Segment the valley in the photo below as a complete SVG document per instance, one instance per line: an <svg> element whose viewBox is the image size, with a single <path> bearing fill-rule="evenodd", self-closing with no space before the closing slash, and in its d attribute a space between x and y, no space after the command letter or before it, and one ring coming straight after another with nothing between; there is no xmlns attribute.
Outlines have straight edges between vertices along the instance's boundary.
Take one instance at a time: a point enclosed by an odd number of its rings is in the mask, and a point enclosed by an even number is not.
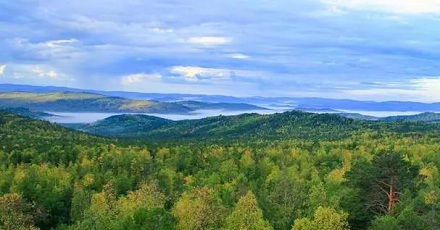
<svg viewBox="0 0 440 230"><path fill-rule="evenodd" d="M371 1L365 0L239 0L182 1L174 0L110 0L76 1L0 0L0 230L440 230L440 29L435 29L440 19L440 0Z"/></svg>

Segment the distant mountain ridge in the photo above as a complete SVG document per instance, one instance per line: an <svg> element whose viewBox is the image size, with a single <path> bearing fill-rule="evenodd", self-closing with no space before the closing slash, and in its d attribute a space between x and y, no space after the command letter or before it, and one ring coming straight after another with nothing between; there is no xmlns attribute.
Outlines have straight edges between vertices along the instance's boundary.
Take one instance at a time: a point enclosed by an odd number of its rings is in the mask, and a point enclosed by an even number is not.
<svg viewBox="0 0 440 230"><path fill-rule="evenodd" d="M177 102L162 102L150 100L140 100L121 98L123 97L106 96L101 94L86 92L61 92L43 93L21 92L4 92L0 94L0 107L4 107L15 108L19 107L42 111L65 112L103 112L126 113L146 113L169 114L187 114L199 110L211 110L215 109L228 111L241 110L247 111L250 110L264 110L265 108L253 105L241 103L240 104L224 103L211 103L187 101Z"/></svg>
<svg viewBox="0 0 440 230"><path fill-rule="evenodd" d="M440 112L440 103L431 103L400 101L387 101L383 102L367 101L363 101L344 99L313 98L311 97L238 97L218 95L187 94L147 93L134 92L112 91L104 91L47 86L48 87L10 84L0 84L0 92L9 92L20 91L40 93L50 93L63 91L96 93L110 97L119 97L136 100L140 99L144 99L163 102L195 101L209 103L242 103L265 107L265 105L282 106L297 108L305 108L317 110L324 110L328 109L335 110L366 111L393 111L402 112L407 111L430 112Z"/></svg>
<svg viewBox="0 0 440 230"><path fill-rule="evenodd" d="M392 116L383 118L380 120L387 121L408 121L419 122L417 121L424 122L430 122L439 123L440 121L440 113L425 112L420 114L403 116Z"/></svg>

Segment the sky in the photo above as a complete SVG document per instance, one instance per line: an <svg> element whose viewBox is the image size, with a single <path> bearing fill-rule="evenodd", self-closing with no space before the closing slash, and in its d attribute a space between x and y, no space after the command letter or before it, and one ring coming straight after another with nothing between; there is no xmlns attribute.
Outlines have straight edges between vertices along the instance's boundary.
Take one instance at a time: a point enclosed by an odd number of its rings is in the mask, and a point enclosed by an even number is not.
<svg viewBox="0 0 440 230"><path fill-rule="evenodd" d="M90 89L169 93L217 94L237 96L258 96L273 97L280 96L342 98L383 101L394 100L406 100L431 102L440 101L440 0L198 0L104 0L82 1L50 0L0 0L0 83L64 86Z"/></svg>

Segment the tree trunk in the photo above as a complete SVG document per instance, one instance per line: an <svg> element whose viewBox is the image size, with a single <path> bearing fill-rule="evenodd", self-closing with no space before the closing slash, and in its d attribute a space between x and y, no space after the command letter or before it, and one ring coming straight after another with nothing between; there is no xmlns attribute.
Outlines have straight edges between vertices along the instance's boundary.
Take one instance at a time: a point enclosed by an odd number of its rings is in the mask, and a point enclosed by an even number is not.
<svg viewBox="0 0 440 230"><path fill-rule="evenodd" d="M388 195L388 213L390 213L395 204L396 200L396 192L394 190L395 179L392 177L390 180L389 190Z"/></svg>

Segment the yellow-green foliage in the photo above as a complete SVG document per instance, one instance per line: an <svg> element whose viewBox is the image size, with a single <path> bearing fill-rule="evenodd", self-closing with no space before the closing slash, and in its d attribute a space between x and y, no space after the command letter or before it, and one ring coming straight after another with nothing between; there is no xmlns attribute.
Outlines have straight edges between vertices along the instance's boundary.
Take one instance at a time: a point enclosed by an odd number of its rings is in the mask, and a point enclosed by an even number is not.
<svg viewBox="0 0 440 230"><path fill-rule="evenodd" d="M147 100L131 100L133 101L128 101L120 106L121 111L122 110L126 110L141 111L146 108L152 105L152 102Z"/></svg>
<svg viewBox="0 0 440 230"><path fill-rule="evenodd" d="M400 134L359 129L359 134L330 141L299 139L269 140L263 135L258 139L242 139L238 141L211 143L194 139L190 142L169 142L145 144L139 141L107 139L90 136L84 133L64 129L56 125L0 112L0 229L31 229L37 227L41 229L131 229L135 230L148 229L172 230L177 229L279 229L283 230L298 229L321 230L370 229L440 229L438 212L440 184L439 167L440 135L435 133L426 134L414 133ZM366 186L386 168L395 168L396 158L405 171L398 170L389 175L396 180L411 179L409 183L401 183L397 187L395 204L386 216L369 211L365 195L383 195L378 186ZM390 161L376 161L385 153L394 153ZM407 170L417 170L416 177L404 177ZM374 205L387 205L387 199L378 199ZM375 163L387 162L378 171Z"/></svg>
<svg viewBox="0 0 440 230"><path fill-rule="evenodd" d="M241 197L234 209L234 211L227 217L226 222L225 230L269 230L274 229L270 225L268 221L264 220L262 210L258 206L256 198L254 194L250 190L245 196Z"/></svg>
<svg viewBox="0 0 440 230"><path fill-rule="evenodd" d="M96 94L84 93L46 93L42 94L38 93L18 92L13 92L11 93L0 93L0 99L11 99L27 101L32 102L47 102L61 100L69 100L90 99L95 99L104 97L104 96Z"/></svg>
<svg viewBox="0 0 440 230"><path fill-rule="evenodd" d="M345 230L349 229L348 226L348 214L343 212L339 212L332 208L328 208L319 206L315 212L313 219L306 218L298 219L296 220L292 230Z"/></svg>

